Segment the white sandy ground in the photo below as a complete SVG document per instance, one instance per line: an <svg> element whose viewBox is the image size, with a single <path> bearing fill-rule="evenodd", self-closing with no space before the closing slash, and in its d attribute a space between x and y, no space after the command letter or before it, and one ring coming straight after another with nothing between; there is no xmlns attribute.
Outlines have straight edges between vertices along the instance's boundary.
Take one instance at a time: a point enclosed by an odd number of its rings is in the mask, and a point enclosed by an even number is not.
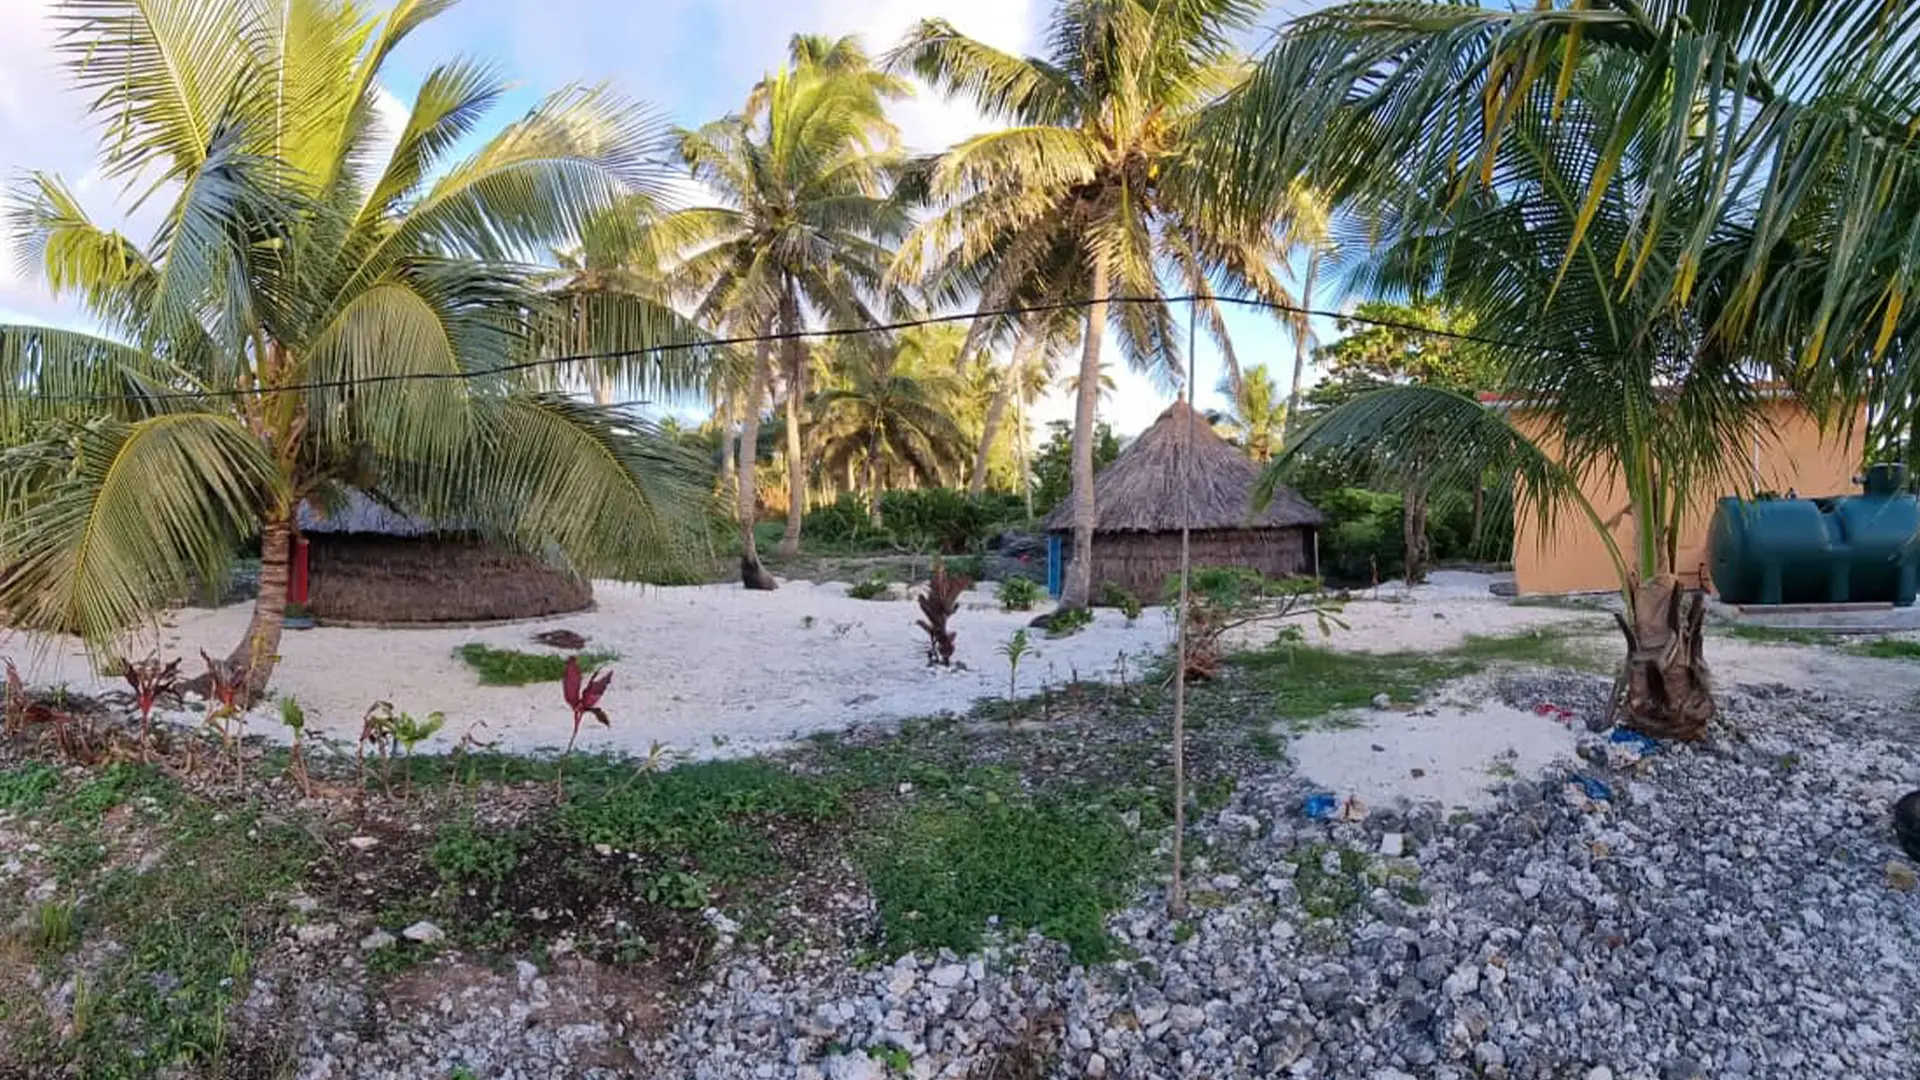
<svg viewBox="0 0 1920 1080"><path fill-rule="evenodd" d="M447 727L423 749L449 748L467 731L515 752L563 746L572 722L557 683L515 687L485 687L454 651L470 641L533 652L548 651L530 639L541 630L565 628L587 636L590 648L616 651L615 675L603 706L613 719L610 729L588 722L580 746L645 753L655 740L684 754L740 753L853 723L963 711L978 698L1008 693L1008 665L997 649L1035 613L1003 613L988 592L969 592L954 622L962 671L929 669L917 605L905 600L852 600L843 584L787 581L776 592L750 592L735 585L659 588L597 582L595 610L547 620L477 629L317 629L287 632L273 689L301 702L313 734L352 741L370 704L380 699L416 716L443 711ZM1170 642L1170 624L1162 612L1150 609L1131 627L1117 611L1099 610L1091 627L1056 641L1029 630L1032 652L1019 665L1018 692L1024 696L1075 678L1134 678ZM158 635L158 654L182 657L185 675L203 671L198 649L222 656L245 634L249 606L173 612ZM27 682L91 693L121 688L117 679L100 679L76 641L15 637L0 641L0 653L16 657ZM277 711L263 708L247 727L251 733L278 736Z"/></svg>
<svg viewBox="0 0 1920 1080"><path fill-rule="evenodd" d="M1432 715L1380 711L1355 715L1364 721L1362 727L1309 731L1294 736L1286 749L1299 774L1343 798L1355 797L1368 806L1386 805L1401 797L1414 802L1438 801L1444 808L1477 808L1491 801L1490 786L1515 776L1537 776L1558 762L1572 761L1577 746L1576 732L1554 720L1496 702L1481 702L1469 707L1445 706L1432 709Z"/></svg>
<svg viewBox="0 0 1920 1080"><path fill-rule="evenodd" d="M1003 613L986 591L969 592L955 621L962 671L928 669L915 604L850 599L843 584L788 581L775 593L747 592L734 584L660 589L600 582L595 610L549 620L480 629L386 630L327 628L288 633L274 688L301 701L314 735L352 742L368 705L381 699L415 715L443 711L449 723L427 749L450 749L466 731L514 752L563 746L571 723L556 684L485 688L453 651L467 641L539 652L531 636L545 629L570 628L620 656L606 705L614 726L583 729L581 747L645 754L656 741L688 757L750 753L822 730L968 709L977 699L1007 694L1007 664L997 648L1034 613ZM1555 721L1488 701L1458 701L1455 694L1432 716L1366 711L1353 716L1360 726L1294 735L1288 748L1301 774L1330 790L1379 804L1401 797L1473 805L1504 775L1534 775L1571 756L1574 735ZM1460 645L1467 637L1555 627L1590 635L1598 656L1620 648L1610 617L1599 611L1511 604L1487 593L1483 575L1448 574L1412 590L1392 586L1348 602L1325 638L1310 619L1303 626L1310 641L1363 652L1437 651ZM1818 648L1755 644L1715 636L1708 655L1720 681L1828 688L1908 702L1920 694L1920 663L1866 659ZM1131 627L1113 610L1101 609L1088 629L1058 641L1031 630L1032 653L1021 664L1017 691L1024 696L1071 679L1135 679L1172 638L1168 613L1151 608ZM146 648L185 659L183 672L199 673L198 649L221 656L241 638L249 611L243 606L174 612ZM16 657L28 682L92 693L120 688L117 679L98 677L76 641L0 638L0 654ZM249 733L284 738L271 705L249 720ZM1241 644L1258 644L1275 630L1269 624L1240 633Z"/></svg>

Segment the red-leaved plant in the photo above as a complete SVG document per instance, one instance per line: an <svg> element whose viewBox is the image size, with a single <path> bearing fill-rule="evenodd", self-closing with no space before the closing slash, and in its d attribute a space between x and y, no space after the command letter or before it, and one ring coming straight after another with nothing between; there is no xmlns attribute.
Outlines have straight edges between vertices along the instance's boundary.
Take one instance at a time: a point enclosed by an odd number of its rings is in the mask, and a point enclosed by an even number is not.
<svg viewBox="0 0 1920 1080"><path fill-rule="evenodd" d="M564 698L572 713L572 731L557 779L557 787L564 794L564 764L573 751L584 718L590 714L603 725L610 727L610 720L599 704L611 681L613 674L611 667L584 674L577 656L569 656L564 667L562 686Z"/></svg>
<svg viewBox="0 0 1920 1080"><path fill-rule="evenodd" d="M177 681L180 662L178 658L163 664L156 658L151 657L138 663L122 660L122 677L132 690L134 703L140 719L140 748L143 762L148 760L151 714L159 699L172 693Z"/></svg>

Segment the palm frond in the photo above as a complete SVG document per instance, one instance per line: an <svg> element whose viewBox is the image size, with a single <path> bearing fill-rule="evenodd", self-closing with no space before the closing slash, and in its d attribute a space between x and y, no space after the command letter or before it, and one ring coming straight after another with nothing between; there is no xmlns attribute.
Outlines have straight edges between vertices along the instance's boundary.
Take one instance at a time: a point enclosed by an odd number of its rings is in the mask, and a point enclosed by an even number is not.
<svg viewBox="0 0 1920 1080"><path fill-rule="evenodd" d="M149 613L186 595L193 581L214 581L243 541L257 532L264 510L285 497L276 466L258 440L235 419L203 413L175 413L133 422L103 421L56 427L38 440L0 451L0 562L8 568L0 578L0 604L15 627L77 633L97 649L137 624Z"/></svg>

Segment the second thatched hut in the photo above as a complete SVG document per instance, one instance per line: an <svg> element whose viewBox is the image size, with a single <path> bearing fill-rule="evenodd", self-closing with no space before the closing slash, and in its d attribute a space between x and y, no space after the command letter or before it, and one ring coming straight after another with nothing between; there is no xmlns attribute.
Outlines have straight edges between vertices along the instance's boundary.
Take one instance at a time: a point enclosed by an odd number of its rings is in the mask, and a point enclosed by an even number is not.
<svg viewBox="0 0 1920 1080"><path fill-rule="evenodd" d="M344 504L331 509L303 504L299 514L300 554L296 554L295 593L317 619L336 624L411 625L466 624L536 618L582 610L592 605L592 585L566 569L535 556L502 548L457 525L424 521L383 504L359 490L348 490Z"/></svg>
<svg viewBox="0 0 1920 1080"><path fill-rule="evenodd" d="M1252 499L1261 468L1220 435L1183 400L1170 407L1094 479L1096 515L1091 578L1096 599L1105 583L1117 584L1149 603L1158 601L1166 581L1178 572L1183 514L1190 529L1192 565L1252 568L1272 578L1315 574L1315 532L1326 518L1297 492L1279 485L1266 509L1255 512ZM1069 536L1076 523L1071 496L1043 519L1042 527L1051 534ZM1182 450L1192 432L1184 468Z"/></svg>

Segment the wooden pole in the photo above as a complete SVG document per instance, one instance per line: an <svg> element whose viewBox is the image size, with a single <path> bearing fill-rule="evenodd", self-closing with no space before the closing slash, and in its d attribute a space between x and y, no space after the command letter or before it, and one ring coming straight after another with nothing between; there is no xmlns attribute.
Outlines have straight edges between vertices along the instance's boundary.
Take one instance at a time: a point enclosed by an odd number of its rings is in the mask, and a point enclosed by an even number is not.
<svg viewBox="0 0 1920 1080"><path fill-rule="evenodd" d="M1174 814L1172 850L1173 867L1168 897L1168 914L1173 919L1184 919L1187 907L1184 883L1185 779L1185 729L1190 569L1190 451L1194 437L1194 408L1191 398L1195 377L1195 324L1197 317L1197 301L1189 301L1188 368L1180 399L1188 405L1184 437L1176 440L1175 468L1179 494L1181 530L1179 566L1180 584L1177 606L1177 634L1173 724Z"/></svg>

